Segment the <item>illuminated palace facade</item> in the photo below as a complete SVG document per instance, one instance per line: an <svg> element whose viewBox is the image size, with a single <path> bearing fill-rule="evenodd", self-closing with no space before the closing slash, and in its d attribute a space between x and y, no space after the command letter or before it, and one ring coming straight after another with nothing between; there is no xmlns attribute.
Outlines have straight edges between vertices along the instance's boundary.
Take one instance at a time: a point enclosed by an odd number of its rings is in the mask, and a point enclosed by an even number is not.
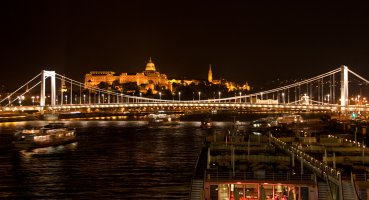
<svg viewBox="0 0 369 200"><path fill-rule="evenodd" d="M174 83L188 85L193 84L198 85L202 81L194 79L186 80L182 80L174 79L168 80L167 75L159 73L160 72L156 71L155 65L150 58L146 66L144 71L134 74L122 73L119 75L112 71L92 71L85 75L85 80L84 80L86 87L96 87L102 82L104 82L111 86L115 83L120 85L127 83L136 83L142 93L146 93L150 88L154 95L158 92L157 88L170 90L172 92L172 84ZM247 82L243 85L239 85L233 82L224 80L217 80L213 79L212 69L210 64L208 74L208 83L216 85L219 84L223 84L227 87L228 91L233 91L238 90L249 91L250 87ZM118 89L123 89L121 88L115 88Z"/></svg>
<svg viewBox="0 0 369 200"><path fill-rule="evenodd" d="M141 92L147 92L148 89L151 89L156 94L155 86L158 86L162 88L169 89L171 84L168 81L167 76L156 71L155 65L150 58L150 59L146 65L145 70L142 72L134 74L122 73L120 75L116 75L114 71L92 71L85 75L85 83L86 87L95 87L102 82L106 82L107 84L111 85L115 82L119 84L130 83L135 82L140 88Z"/></svg>

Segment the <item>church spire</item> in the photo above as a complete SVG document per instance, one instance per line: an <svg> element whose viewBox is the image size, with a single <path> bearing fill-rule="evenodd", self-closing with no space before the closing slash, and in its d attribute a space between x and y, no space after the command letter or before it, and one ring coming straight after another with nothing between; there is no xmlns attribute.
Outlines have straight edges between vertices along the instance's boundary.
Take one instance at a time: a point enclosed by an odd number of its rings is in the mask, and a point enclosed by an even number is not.
<svg viewBox="0 0 369 200"><path fill-rule="evenodd" d="M213 80L212 76L212 73L211 64L209 64L208 78L208 80L211 84Z"/></svg>

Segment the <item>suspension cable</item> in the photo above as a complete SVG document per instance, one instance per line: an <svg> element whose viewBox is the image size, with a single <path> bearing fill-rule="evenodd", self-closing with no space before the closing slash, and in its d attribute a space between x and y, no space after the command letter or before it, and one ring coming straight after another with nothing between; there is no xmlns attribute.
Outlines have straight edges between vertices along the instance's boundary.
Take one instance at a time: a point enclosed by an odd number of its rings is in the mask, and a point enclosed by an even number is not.
<svg viewBox="0 0 369 200"><path fill-rule="evenodd" d="M351 70L347 70L357 77L361 79L367 83L369 83L369 81L364 78Z"/></svg>
<svg viewBox="0 0 369 200"><path fill-rule="evenodd" d="M25 86L31 82L39 76L42 74L40 73L37 75L29 81L20 87L12 93L10 94L6 97L0 101L1 104L4 100L5 100L10 97L21 89Z"/></svg>
<svg viewBox="0 0 369 200"><path fill-rule="evenodd" d="M29 90L33 90L32 89L37 86L42 82L40 80L39 82L32 86ZM5 105L8 106L10 105L18 99L16 98L11 101L7 103L9 104ZM20 96L22 96L29 91L25 91L27 92L23 92Z"/></svg>

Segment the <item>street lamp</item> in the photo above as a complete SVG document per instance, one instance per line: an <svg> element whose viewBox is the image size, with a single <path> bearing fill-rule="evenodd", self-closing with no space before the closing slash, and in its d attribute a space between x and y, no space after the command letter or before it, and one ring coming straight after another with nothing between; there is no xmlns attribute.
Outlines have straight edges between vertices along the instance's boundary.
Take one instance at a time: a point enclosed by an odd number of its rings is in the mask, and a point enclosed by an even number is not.
<svg viewBox="0 0 369 200"><path fill-rule="evenodd" d="M330 94L327 94L327 102L329 105L330 101Z"/></svg>
<svg viewBox="0 0 369 200"><path fill-rule="evenodd" d="M242 92L239 92L240 100L240 104L242 101L241 97L242 93Z"/></svg>
<svg viewBox="0 0 369 200"><path fill-rule="evenodd" d="M178 92L179 100L180 102L180 98L181 92Z"/></svg>
<svg viewBox="0 0 369 200"><path fill-rule="evenodd" d="M103 95L102 93L102 98L104 104L105 102L104 93Z"/></svg>
<svg viewBox="0 0 369 200"><path fill-rule="evenodd" d="M218 93L219 98L219 102L220 102L221 94L220 90Z"/></svg>
<svg viewBox="0 0 369 200"><path fill-rule="evenodd" d="M360 100L360 95L358 95L357 98L357 103L358 111L358 115L360 112L360 108L359 108L361 103ZM356 132L355 131L355 133L356 133Z"/></svg>
<svg viewBox="0 0 369 200"><path fill-rule="evenodd" d="M360 105L360 95L358 95L357 98L358 105Z"/></svg>
<svg viewBox="0 0 369 200"><path fill-rule="evenodd" d="M161 101L161 92L159 92L159 95Z"/></svg>
<svg viewBox="0 0 369 200"><path fill-rule="evenodd" d="M201 92L200 91L198 92L199 98L199 102L201 100L200 95L201 97Z"/></svg>
<svg viewBox="0 0 369 200"><path fill-rule="evenodd" d="M83 98L84 100L83 101L85 102L83 102L85 105L86 96L87 95L83 94Z"/></svg>
<svg viewBox="0 0 369 200"><path fill-rule="evenodd" d="M69 96L65 95L65 104L67 104L67 101L68 97Z"/></svg>
<svg viewBox="0 0 369 200"><path fill-rule="evenodd" d="M285 93L282 93L282 96L283 104L285 104Z"/></svg>
<svg viewBox="0 0 369 200"><path fill-rule="evenodd" d="M35 97L34 96L30 97L32 98L32 103L34 107L34 101Z"/></svg>

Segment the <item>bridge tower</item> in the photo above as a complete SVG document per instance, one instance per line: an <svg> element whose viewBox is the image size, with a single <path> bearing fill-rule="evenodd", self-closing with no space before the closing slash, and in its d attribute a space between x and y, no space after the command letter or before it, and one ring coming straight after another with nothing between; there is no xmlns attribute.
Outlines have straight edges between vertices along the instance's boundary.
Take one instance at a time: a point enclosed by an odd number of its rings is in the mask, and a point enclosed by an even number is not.
<svg viewBox="0 0 369 200"><path fill-rule="evenodd" d="M49 76L51 79L51 106L54 106L55 104L56 91L55 88L56 84L55 79L55 71L50 71L42 70L41 77L41 87L40 102L40 106L43 107L45 106L45 94L46 80Z"/></svg>
<svg viewBox="0 0 369 200"><path fill-rule="evenodd" d="M348 104L348 67L344 65L342 65L341 68L341 110L344 110L345 108Z"/></svg>

